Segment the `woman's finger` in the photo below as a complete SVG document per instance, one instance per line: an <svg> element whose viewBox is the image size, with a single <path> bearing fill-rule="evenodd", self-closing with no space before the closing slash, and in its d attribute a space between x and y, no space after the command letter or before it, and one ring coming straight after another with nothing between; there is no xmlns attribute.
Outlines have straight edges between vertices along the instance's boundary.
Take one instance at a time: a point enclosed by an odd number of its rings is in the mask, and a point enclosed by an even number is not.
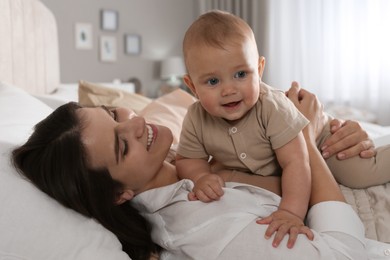
<svg viewBox="0 0 390 260"><path fill-rule="evenodd" d="M374 148L374 146L372 147L367 150L363 151L359 154L361 156L359 157L366 158L370 158L375 156L376 154L376 150Z"/></svg>
<svg viewBox="0 0 390 260"><path fill-rule="evenodd" d="M290 88L286 93L286 95L294 104L300 100L299 97L300 88L298 82L294 81L293 81Z"/></svg>
<svg viewBox="0 0 390 260"><path fill-rule="evenodd" d="M333 134L326 140L321 148L324 158L328 158L333 155L337 153L337 158L343 160L355 156L359 155L364 158L370 158L376 154L374 150L374 143L369 137L366 131L364 131L358 122L349 120L343 122L340 127L338 120L331 120L331 127L334 127L334 130L330 130Z"/></svg>
<svg viewBox="0 0 390 260"><path fill-rule="evenodd" d="M375 152L373 148L374 146L371 140L365 140L367 141L363 141L341 152L337 153L337 158L340 160L348 159L349 158L359 155L364 151L369 150L369 151L370 152L365 155L368 156L369 154L373 156L375 155ZM366 158L370 158L370 157L364 157Z"/></svg>

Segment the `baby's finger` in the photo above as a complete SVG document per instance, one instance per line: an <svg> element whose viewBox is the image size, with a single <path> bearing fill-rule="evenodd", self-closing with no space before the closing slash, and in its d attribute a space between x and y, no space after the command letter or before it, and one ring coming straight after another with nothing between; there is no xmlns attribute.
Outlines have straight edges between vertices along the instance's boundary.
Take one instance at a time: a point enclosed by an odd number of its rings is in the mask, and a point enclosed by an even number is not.
<svg viewBox="0 0 390 260"><path fill-rule="evenodd" d="M287 245L288 248L292 248L294 246L297 239L299 233L299 229L298 228L294 226L295 227L291 227L289 233L289 237Z"/></svg>
<svg viewBox="0 0 390 260"><path fill-rule="evenodd" d="M314 238L314 234L310 228L306 226L302 226L300 229L299 233L301 234L305 234L306 236L309 240L313 240Z"/></svg>
<svg viewBox="0 0 390 260"><path fill-rule="evenodd" d="M210 187L212 191L218 198L223 196L224 192L222 187L224 186L224 183L222 183L218 182L218 184L214 184L210 186Z"/></svg>
<svg viewBox="0 0 390 260"><path fill-rule="evenodd" d="M195 193L194 192L190 192L189 191L188 196L189 201L194 201L198 200L198 199Z"/></svg>
<svg viewBox="0 0 390 260"><path fill-rule="evenodd" d="M272 244L274 248L278 247L280 243L289 230L289 226L287 225L280 225L279 228L278 228Z"/></svg>
<svg viewBox="0 0 390 260"><path fill-rule="evenodd" d="M211 200L203 191L199 190L195 192L196 196L200 201L205 202L210 202Z"/></svg>
<svg viewBox="0 0 390 260"><path fill-rule="evenodd" d="M268 239L279 229L281 224L276 221L272 221L269 225L265 233L265 238Z"/></svg>
<svg viewBox="0 0 390 260"><path fill-rule="evenodd" d="M217 194L213 188L209 186L205 187L203 191L206 195L207 196L212 200L217 200L223 195L223 191L222 190L222 195Z"/></svg>
<svg viewBox="0 0 390 260"><path fill-rule="evenodd" d="M256 220L256 223L259 224L269 224L271 223L273 218L272 219L272 215L261 219Z"/></svg>

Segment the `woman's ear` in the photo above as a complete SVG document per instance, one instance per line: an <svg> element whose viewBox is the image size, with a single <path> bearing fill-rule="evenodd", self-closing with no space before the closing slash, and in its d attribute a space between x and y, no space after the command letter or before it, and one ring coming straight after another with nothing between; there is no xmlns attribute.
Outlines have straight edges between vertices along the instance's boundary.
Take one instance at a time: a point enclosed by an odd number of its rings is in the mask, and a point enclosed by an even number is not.
<svg viewBox="0 0 390 260"><path fill-rule="evenodd" d="M262 78L264 70L265 64L265 58L262 56L259 57L258 69L259 77Z"/></svg>
<svg viewBox="0 0 390 260"><path fill-rule="evenodd" d="M189 75L190 74L185 74L183 78L184 82L189 89L191 90L195 97L196 96L197 96L195 87Z"/></svg>
<svg viewBox="0 0 390 260"><path fill-rule="evenodd" d="M125 202L131 200L134 196L134 192L131 190L125 190L121 192L118 196L116 202L117 205L123 204Z"/></svg>

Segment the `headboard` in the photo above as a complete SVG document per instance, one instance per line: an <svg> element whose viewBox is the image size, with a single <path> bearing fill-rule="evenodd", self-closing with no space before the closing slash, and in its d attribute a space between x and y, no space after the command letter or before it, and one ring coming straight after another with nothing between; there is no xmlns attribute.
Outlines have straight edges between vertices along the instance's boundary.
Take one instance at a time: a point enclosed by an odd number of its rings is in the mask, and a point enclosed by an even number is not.
<svg viewBox="0 0 390 260"><path fill-rule="evenodd" d="M37 0L0 0L0 15L1 19L0 26L0 80L21 88L32 94L46 94L51 92L58 87L60 81L59 70L59 57L57 27L54 16L49 9Z"/></svg>

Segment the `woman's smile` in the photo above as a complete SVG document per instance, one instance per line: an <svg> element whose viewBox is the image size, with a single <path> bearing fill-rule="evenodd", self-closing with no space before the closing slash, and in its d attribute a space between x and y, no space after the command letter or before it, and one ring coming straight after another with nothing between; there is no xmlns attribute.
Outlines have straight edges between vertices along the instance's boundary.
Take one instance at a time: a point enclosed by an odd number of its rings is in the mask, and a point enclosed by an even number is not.
<svg viewBox="0 0 390 260"><path fill-rule="evenodd" d="M158 130L156 126L151 124L146 124L147 134L148 132L147 141L147 150L148 152L151 146L154 142L157 136L158 132Z"/></svg>

